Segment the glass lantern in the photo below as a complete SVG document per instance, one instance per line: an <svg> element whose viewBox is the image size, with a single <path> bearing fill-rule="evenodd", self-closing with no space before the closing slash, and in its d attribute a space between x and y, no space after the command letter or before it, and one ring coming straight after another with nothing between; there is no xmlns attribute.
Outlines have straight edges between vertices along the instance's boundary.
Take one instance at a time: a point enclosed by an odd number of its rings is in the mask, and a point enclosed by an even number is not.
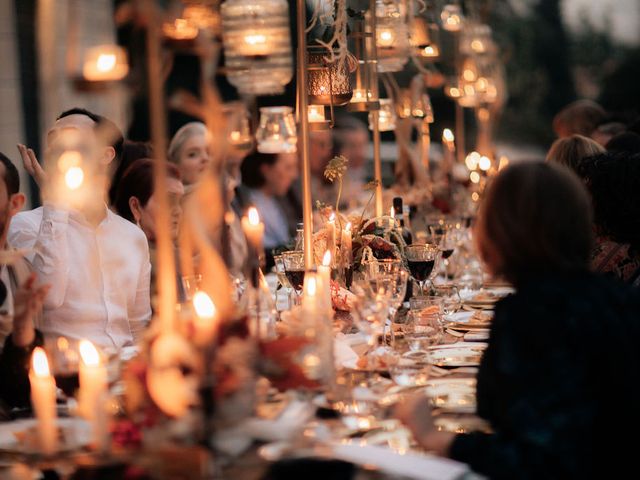
<svg viewBox="0 0 640 480"><path fill-rule="evenodd" d="M404 2L400 1L382 0L376 0L376 46L378 58L378 71L383 72L396 72L401 71L407 62L410 55L409 30L407 21L406 8Z"/></svg>
<svg viewBox="0 0 640 480"><path fill-rule="evenodd" d="M397 117L393 103L391 99L379 99L380 105L378 126L380 132L389 131L395 130ZM369 117L369 129L374 130L373 117L370 112Z"/></svg>
<svg viewBox="0 0 640 480"><path fill-rule="evenodd" d="M320 47L312 46L308 48L308 59L307 92L310 104L319 105L344 106L350 101L353 95L353 88L351 82L351 71L350 67L352 64L348 58L340 61L329 62L329 53L325 47Z"/></svg>
<svg viewBox="0 0 640 480"><path fill-rule="evenodd" d="M295 120L293 114L293 109L290 107L281 106L279 107L264 107L260 108L260 124L256 134L257 146L257 150L262 153L289 153L296 152L297 137Z"/></svg>
<svg viewBox="0 0 640 480"><path fill-rule="evenodd" d="M231 102L224 105L223 110L227 117L228 125L228 143L235 149L241 151L250 150L253 145L253 137L250 126L249 114L245 105L241 102Z"/></svg>
<svg viewBox="0 0 640 480"><path fill-rule="evenodd" d="M442 28L447 31L452 32L460 32L464 18L460 5L454 4L448 4L443 7L441 14Z"/></svg>
<svg viewBox="0 0 640 480"><path fill-rule="evenodd" d="M375 48L374 38L372 37L370 24L372 16L368 13L362 18L356 18L354 21L354 26L351 36L354 41L354 51L357 61L357 65L355 79L355 86L353 90L353 95L348 105L347 110L361 112L370 111L379 109L377 84L376 61L373 52Z"/></svg>
<svg viewBox="0 0 640 480"><path fill-rule="evenodd" d="M439 32L437 24L433 23L422 17L413 17L410 32L410 43L413 51L416 56L427 61L433 61L439 58L440 54L439 41Z"/></svg>
<svg viewBox="0 0 640 480"><path fill-rule="evenodd" d="M284 92L284 86L291 81L293 73L288 4L285 0L226 0L221 7L224 51L229 82L236 87L241 94L254 95L280 94Z"/></svg>

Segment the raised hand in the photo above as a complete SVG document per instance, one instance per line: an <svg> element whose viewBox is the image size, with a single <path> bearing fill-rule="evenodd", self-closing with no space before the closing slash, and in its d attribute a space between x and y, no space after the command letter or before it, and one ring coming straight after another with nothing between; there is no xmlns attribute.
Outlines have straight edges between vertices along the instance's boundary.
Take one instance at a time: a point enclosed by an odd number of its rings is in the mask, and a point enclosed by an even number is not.
<svg viewBox="0 0 640 480"><path fill-rule="evenodd" d="M46 173L38 161L33 150L22 144L18 144L17 147L21 157L25 169L34 179L39 187L42 189L46 186L47 175Z"/></svg>

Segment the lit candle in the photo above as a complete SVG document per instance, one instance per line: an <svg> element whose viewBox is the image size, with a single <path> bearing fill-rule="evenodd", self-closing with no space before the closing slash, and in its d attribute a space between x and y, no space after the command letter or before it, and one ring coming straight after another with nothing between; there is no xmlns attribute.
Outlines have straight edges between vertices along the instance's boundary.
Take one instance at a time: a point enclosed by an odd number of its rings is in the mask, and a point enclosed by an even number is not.
<svg viewBox="0 0 640 480"><path fill-rule="evenodd" d="M329 220L327 223L327 248L331 253L332 259L335 255L336 247L336 234L335 213L331 213Z"/></svg>
<svg viewBox="0 0 640 480"><path fill-rule="evenodd" d="M260 220L258 212L255 207L250 207L246 216L242 218L242 227L248 242L258 255L262 252L262 245L264 230L264 225Z"/></svg>
<svg viewBox="0 0 640 480"><path fill-rule="evenodd" d="M318 288L319 279L316 273L308 272L305 275L303 290L302 306L304 311L307 313L316 313L319 309L319 295Z"/></svg>
<svg viewBox="0 0 640 480"><path fill-rule="evenodd" d="M201 346L211 343L215 337L217 324L216 319L216 309L212 300L208 294L202 291L198 291L194 295L192 301L195 312L194 324L195 334L195 343Z"/></svg>
<svg viewBox="0 0 640 480"><path fill-rule="evenodd" d="M108 381L106 367L101 362L99 353L93 344L87 340L82 340L79 345L79 349L81 360L79 367L79 382L80 386L79 397L79 410L82 416L89 420L91 424L94 449L104 451L107 446L107 417L105 407Z"/></svg>
<svg viewBox="0 0 640 480"><path fill-rule="evenodd" d="M265 32L257 31L250 31L243 35L242 41L238 46L238 51L242 54L248 56L265 56L269 54L270 46L268 40L268 36Z"/></svg>
<svg viewBox="0 0 640 480"><path fill-rule="evenodd" d="M312 123L318 123L325 122L326 119L325 116L324 106L320 105L308 105L308 121Z"/></svg>
<svg viewBox="0 0 640 480"><path fill-rule="evenodd" d="M29 375L31 390L31 402L36 415L39 443L41 451L46 455L54 454L57 449L56 408L56 387L54 378L51 375L45 351L40 347L35 347L32 357L32 366Z"/></svg>
<svg viewBox="0 0 640 480"><path fill-rule="evenodd" d="M392 206L390 210L389 223L389 227L390 229L394 229L395 227L395 210L393 206Z"/></svg>
<svg viewBox="0 0 640 480"><path fill-rule="evenodd" d="M377 33L377 46L383 48L393 48L395 41L395 33L392 29L386 28L378 28Z"/></svg>
<svg viewBox="0 0 640 480"><path fill-rule="evenodd" d="M322 265L317 266L319 281L317 287L317 289L322 297L323 301L322 309L327 309L331 308L331 269L332 257L331 253L328 249L323 256Z"/></svg>
<svg viewBox="0 0 640 480"><path fill-rule="evenodd" d="M442 141L444 148L444 158L448 167L446 168L451 168L454 162L455 154L455 139L454 135L451 130L447 128L443 130Z"/></svg>

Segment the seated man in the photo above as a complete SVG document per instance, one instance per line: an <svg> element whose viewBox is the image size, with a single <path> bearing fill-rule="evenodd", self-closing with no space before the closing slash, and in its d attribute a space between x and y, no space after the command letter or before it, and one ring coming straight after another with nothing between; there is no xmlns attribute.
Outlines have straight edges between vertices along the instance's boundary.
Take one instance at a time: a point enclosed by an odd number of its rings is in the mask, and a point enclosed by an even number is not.
<svg viewBox="0 0 640 480"><path fill-rule="evenodd" d="M25 202L25 196L20 191L20 180L18 171L14 164L4 154L0 153L0 249L5 250L4 255L10 255L10 259L3 259L0 269L0 351L2 351L5 341L12 331L15 312L14 299L18 287L24 284L31 274L31 267L28 261L20 255L15 256L10 253L11 247L7 242L7 238L9 227L12 217L18 213L23 207Z"/></svg>
<svg viewBox="0 0 640 480"><path fill-rule="evenodd" d="M110 168L122 147L122 136L116 126L107 119L82 109L73 109L60 115L47 135L47 151L44 170L38 163L32 151L19 146L25 168L37 181L43 193L43 207L16 215L9 232L9 240L15 247L33 249L29 257L41 283L52 285L44 303L42 331L45 335L64 336L76 339L86 339L103 348L119 350L123 347L133 345L146 326L151 316L150 299L150 267L148 246L144 233L133 224L110 211L105 204L109 184ZM61 151L71 148L81 151L86 179L72 191L64 188L62 162L58 162Z"/></svg>

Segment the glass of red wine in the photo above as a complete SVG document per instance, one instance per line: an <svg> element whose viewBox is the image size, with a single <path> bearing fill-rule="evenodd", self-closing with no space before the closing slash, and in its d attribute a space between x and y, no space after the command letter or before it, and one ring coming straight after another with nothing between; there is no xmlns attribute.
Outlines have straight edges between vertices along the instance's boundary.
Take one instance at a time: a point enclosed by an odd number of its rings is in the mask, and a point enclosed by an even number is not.
<svg viewBox="0 0 640 480"><path fill-rule="evenodd" d="M437 271L437 266L440 256L440 248L434 244L413 244L405 247L405 255L412 278L418 283L420 290L420 296L424 296L424 287L426 282L430 280Z"/></svg>
<svg viewBox="0 0 640 480"><path fill-rule="evenodd" d="M300 304L300 297L303 289L305 273L305 264L303 251L290 251L282 253L282 260L284 267L285 275L290 285L294 290L296 297L296 304Z"/></svg>
<svg viewBox="0 0 640 480"><path fill-rule="evenodd" d="M79 364L80 358L77 340L64 337L50 337L45 340L45 346L51 365L50 364L51 371L54 376L57 388L63 392L66 402L67 413L71 413L72 409L71 404L79 388Z"/></svg>

